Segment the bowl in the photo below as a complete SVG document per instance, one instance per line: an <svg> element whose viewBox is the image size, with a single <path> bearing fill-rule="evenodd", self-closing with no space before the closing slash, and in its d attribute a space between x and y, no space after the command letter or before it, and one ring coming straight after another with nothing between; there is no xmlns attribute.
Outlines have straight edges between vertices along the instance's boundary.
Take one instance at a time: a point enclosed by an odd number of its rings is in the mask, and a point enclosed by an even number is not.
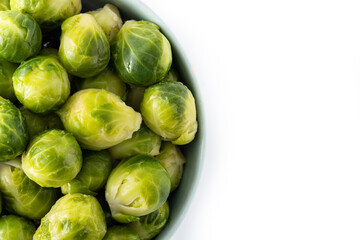
<svg viewBox="0 0 360 240"><path fill-rule="evenodd" d="M182 180L178 189L173 192L169 198L170 210L170 215L169 222L160 234L155 239L170 239L181 223L190 206L191 202L194 197L201 173L203 162L205 142L205 123L203 111L203 104L200 95L200 88L194 75L193 70L183 50L174 35L162 20L148 7L138 0L87 0L83 2L83 11L93 10L102 7L107 3L111 3L119 8L123 21L131 19L140 20L145 20L156 23L160 28L162 33L167 37L171 44L173 55L173 65L178 72L181 80L192 92L196 101L197 111L197 118L199 125L198 131L196 137L191 143L180 147L188 162L184 165L184 171Z"/></svg>

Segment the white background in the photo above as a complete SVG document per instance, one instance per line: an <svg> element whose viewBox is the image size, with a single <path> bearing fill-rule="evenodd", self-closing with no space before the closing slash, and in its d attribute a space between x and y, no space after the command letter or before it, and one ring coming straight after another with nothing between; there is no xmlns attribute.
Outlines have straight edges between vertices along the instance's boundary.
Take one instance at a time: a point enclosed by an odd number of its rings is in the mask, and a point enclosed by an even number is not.
<svg viewBox="0 0 360 240"><path fill-rule="evenodd" d="M226 239L274 239L278 240L309 239L339 239L343 240L360 239L360 119L359 115L360 77L360 2L347 0L250 0L246 1L178 0L142 0L163 19L176 35L191 61L201 87L206 113L208 138L203 175L195 198L182 224L174 236L173 240Z"/></svg>

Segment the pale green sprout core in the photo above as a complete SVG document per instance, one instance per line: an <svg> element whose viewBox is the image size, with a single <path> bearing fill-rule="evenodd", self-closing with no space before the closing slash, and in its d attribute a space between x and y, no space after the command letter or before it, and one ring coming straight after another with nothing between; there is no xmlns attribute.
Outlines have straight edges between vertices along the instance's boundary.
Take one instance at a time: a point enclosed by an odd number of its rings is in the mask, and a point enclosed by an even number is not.
<svg viewBox="0 0 360 240"><path fill-rule="evenodd" d="M149 240L153 238L158 234L161 232L161 231L165 226L168 220L169 216L169 206L168 202L166 202L157 210L145 216L140 217L138 221L127 224L127 226L139 235L141 240Z"/></svg>
<svg viewBox="0 0 360 240"><path fill-rule="evenodd" d="M48 212L57 199L57 190L53 188L43 188L38 185L27 177L20 167L21 167L20 158L4 163L0 163L0 190L3 194L3 200L5 208L10 212L32 219L40 219Z"/></svg>
<svg viewBox="0 0 360 240"><path fill-rule="evenodd" d="M80 90L92 88L101 89L103 89L113 93L119 96L124 101L125 101L127 93L127 87L125 83L109 68L107 68L95 76L90 78L76 80L75 84L78 91Z"/></svg>
<svg viewBox="0 0 360 240"><path fill-rule="evenodd" d="M49 55L51 56L39 56L31 59L21 64L15 72L13 77L15 94L19 101L27 108L36 113L46 113L57 109L65 103L70 94L70 84L67 72L56 57Z"/></svg>
<svg viewBox="0 0 360 240"><path fill-rule="evenodd" d="M103 240L140 240L138 234L129 228L125 226L124 226L116 225L118 226L113 226L107 230L107 232Z"/></svg>
<svg viewBox="0 0 360 240"><path fill-rule="evenodd" d="M30 221L24 218L18 216L12 215L5 215L7 216L2 216L0 219L0 239L5 240L32 240L36 229L35 228L34 224Z"/></svg>
<svg viewBox="0 0 360 240"><path fill-rule="evenodd" d="M153 156L158 155L162 141L160 136L157 135L153 132L147 127L143 124L138 131L133 134L132 138L124 141L113 147L109 149L111 156L115 159L120 159L132 156L139 154L147 154Z"/></svg>
<svg viewBox="0 0 360 240"><path fill-rule="evenodd" d="M95 18L97 22L102 28L106 35L109 42L111 44L113 40L116 35L119 31L123 24L119 11L116 6L115 6L111 4L107 4L102 8L98 9L94 11L88 12L90 14Z"/></svg>
<svg viewBox="0 0 360 240"><path fill-rule="evenodd" d="M183 145L191 142L194 138L197 131L196 110L194 97L188 88L180 82L164 81L151 86L146 89L140 108L144 121L149 128L160 136L165 140L177 145Z"/></svg>
<svg viewBox="0 0 360 240"><path fill-rule="evenodd" d="M139 129L142 121L140 114L136 112L122 101L119 96L105 90L95 89L86 89L78 92L71 96L64 106L57 112L61 119L66 130L72 133L81 144L83 148L91 150L102 150L113 146L127 139L131 138L132 134Z"/></svg>
<svg viewBox="0 0 360 240"><path fill-rule="evenodd" d="M117 166L111 173L107 183L105 192L107 202L108 202L114 219L120 222L129 222L124 220L124 215L139 217L150 213L158 209L163 204L164 204L169 195L171 184L169 175L165 168L154 158L148 155L137 155L121 162Z"/></svg>
<svg viewBox="0 0 360 240"><path fill-rule="evenodd" d="M46 187L60 187L75 178L78 173L79 173L82 166L82 153L79 145L73 135L65 131L53 129L45 132L33 139L24 153L22 159L22 167L27 176L32 180L41 186Z"/></svg>
<svg viewBox="0 0 360 240"><path fill-rule="evenodd" d="M114 40L112 47L112 54L115 68L125 83L132 85L144 87L156 83L166 76L172 64L172 57L171 46L168 40L160 31L158 26L153 23L145 21L139 21L129 20L131 21L126 21Z"/></svg>
<svg viewBox="0 0 360 240"><path fill-rule="evenodd" d="M25 119L18 108L14 104L8 100L0 97L0 162L8 161L20 155L25 149L29 139L27 125Z"/></svg>
<svg viewBox="0 0 360 240"><path fill-rule="evenodd" d="M183 165L185 164L186 160L184 156L180 150L177 146L169 142L163 142L161 149L160 154L156 156L156 159L161 162L161 164L165 167L168 172L170 176L171 182L171 191L174 191L178 186L181 180L182 175L183 171Z"/></svg>
<svg viewBox="0 0 360 240"><path fill-rule="evenodd" d="M78 77L86 78L94 76L104 70L108 64L110 59L110 46L105 34L93 16L89 14L79 14L65 20L62 25L62 32L60 40L59 56L62 63L69 73Z"/></svg>
<svg viewBox="0 0 360 240"><path fill-rule="evenodd" d="M42 41L42 35L41 30L37 22L30 15L16 11L9 10L7 11L0 11L0 57L10 62L19 63L36 54L40 50Z"/></svg>
<svg viewBox="0 0 360 240"><path fill-rule="evenodd" d="M109 175L112 168L112 160L110 154L106 151L83 151L83 165L81 170L75 179L64 185L61 188L63 194L82 193L92 195L96 195L96 192L101 189L105 185Z"/></svg>
<svg viewBox="0 0 360 240"><path fill-rule="evenodd" d="M13 102L16 101L15 93L14 93L12 76L18 66L17 64L11 63L7 61L0 58L0 96L1 96Z"/></svg>
<svg viewBox="0 0 360 240"><path fill-rule="evenodd" d="M106 225L104 213L97 199L92 196L77 193L75 194L68 194L59 199L51 209L41 221L41 223L34 236L33 240L50 240L54 239L79 240L102 240L106 233Z"/></svg>

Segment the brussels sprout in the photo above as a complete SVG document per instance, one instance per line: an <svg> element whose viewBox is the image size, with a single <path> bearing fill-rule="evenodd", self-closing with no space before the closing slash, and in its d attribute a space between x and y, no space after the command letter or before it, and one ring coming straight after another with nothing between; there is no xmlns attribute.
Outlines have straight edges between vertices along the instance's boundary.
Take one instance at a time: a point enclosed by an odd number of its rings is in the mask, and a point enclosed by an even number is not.
<svg viewBox="0 0 360 240"><path fill-rule="evenodd" d="M144 21L136 21L132 20L126 22L120 30L115 39L112 48L112 52L115 68L125 83L137 86L148 86L161 80L168 72L172 63L172 56L170 43L164 35L159 31L159 27L152 23Z"/></svg>
<svg viewBox="0 0 360 240"><path fill-rule="evenodd" d="M65 239L68 240L102 240L106 233L106 226L105 217L99 202L92 196L77 193L75 194L68 194L59 199L51 209L41 221L41 224L37 230L33 238L35 240Z"/></svg>
<svg viewBox="0 0 360 240"><path fill-rule="evenodd" d="M60 40L59 56L62 63L69 73L75 76L86 78L94 76L106 68L110 59L110 48L109 43L103 31L91 14L80 14L69 18L62 23L62 32Z"/></svg>
<svg viewBox="0 0 360 240"><path fill-rule="evenodd" d="M171 191L174 191L178 186L180 182L182 176L183 170L183 166L186 162L186 160L184 156L178 147L169 142L164 142L161 147L161 149L160 154L156 156L156 159L165 167L168 172L170 176L171 182Z"/></svg>
<svg viewBox="0 0 360 240"><path fill-rule="evenodd" d="M13 87L13 82L12 77L14 72L18 66L16 65L18 64L11 63L0 58L0 96L1 96L14 102L16 99Z"/></svg>
<svg viewBox="0 0 360 240"><path fill-rule="evenodd" d="M36 114L27 109L26 110L23 106L20 110L26 121L28 128L29 134L29 138L31 139L46 130L53 129L63 129L63 127L62 123L60 119L57 115L53 113L46 115L42 115Z"/></svg>
<svg viewBox="0 0 360 240"><path fill-rule="evenodd" d="M59 187L75 178L78 173L79 173L82 166L82 153L79 145L73 135L65 131L53 129L43 133L32 140L22 157L22 167L27 176L42 187Z"/></svg>
<svg viewBox="0 0 360 240"><path fill-rule="evenodd" d="M142 216L150 213L158 209L168 198L170 191L171 184L169 175L165 168L154 158L148 155L137 155L121 162L117 166L111 173L107 183L105 192L107 202L108 202L114 219L120 222L123 217L122 215L137 216ZM116 216L120 215L120 219Z"/></svg>
<svg viewBox="0 0 360 240"><path fill-rule="evenodd" d="M0 216L2 212L2 195L0 191Z"/></svg>
<svg viewBox="0 0 360 240"><path fill-rule="evenodd" d="M75 84L78 91L80 90L92 88L100 89L104 89L117 95L120 96L123 101L126 99L127 92L127 88L125 83L118 77L108 68L107 68L95 76L90 78L76 80Z"/></svg>
<svg viewBox="0 0 360 240"><path fill-rule="evenodd" d="M140 220L138 221L127 224L127 226L139 235L141 240L149 240L151 239L161 232L161 231L165 226L169 217L169 206L167 202L166 202L157 210L145 216L140 217Z"/></svg>
<svg viewBox="0 0 360 240"><path fill-rule="evenodd" d="M2 216L0 219L0 239L3 240L32 240L36 229L32 222L24 218L12 215L8 215L6 216Z"/></svg>
<svg viewBox="0 0 360 240"><path fill-rule="evenodd" d="M145 90L145 94L140 107L142 115L147 126L153 131L168 141L172 141L173 144L182 145L189 143L193 140L197 131L196 110L195 101L193 96L189 89L180 82L164 81L149 87Z"/></svg>
<svg viewBox="0 0 360 240"><path fill-rule="evenodd" d="M0 162L8 161L14 158L22 153L25 149L28 142L28 131L27 127L26 122L19 109L14 106L10 101L0 97Z"/></svg>
<svg viewBox="0 0 360 240"><path fill-rule="evenodd" d="M0 166L0 190L3 194L3 199L4 205L9 212L14 213L32 219L39 219L43 217L50 209L57 199L57 190L53 188L43 188L38 185L34 182L29 179L22 170L14 166L14 164L9 165L3 162ZM16 159L17 165L21 167L20 159Z"/></svg>
<svg viewBox="0 0 360 240"><path fill-rule="evenodd" d="M60 106L64 104L70 94L70 84L66 70L62 66L57 58L52 56L38 56L27 61L21 64L14 73L13 77L13 81L15 94L19 101L27 108L36 113L46 113L53 110L57 110Z"/></svg>
<svg viewBox="0 0 360 240"><path fill-rule="evenodd" d="M41 56L52 56L58 58L58 50L54 48L48 47L46 48L41 49L41 50L38 55Z"/></svg>
<svg viewBox="0 0 360 240"><path fill-rule="evenodd" d="M81 170L75 179L64 185L61 188L63 194L81 193L93 195L100 189L105 185L109 175L112 169L112 160L110 154L106 151L95 152L93 151L84 151L83 154L83 165Z"/></svg>
<svg viewBox="0 0 360 240"><path fill-rule="evenodd" d="M10 10L10 0L0 0L0 11L3 11Z"/></svg>
<svg viewBox="0 0 360 240"><path fill-rule="evenodd" d="M123 24L119 11L116 6L115 6L111 4L107 4L102 8L98 9L95 11L87 12L90 14L95 18L97 22L102 28L106 35L109 42L110 43L111 43L116 35L119 31Z"/></svg>
<svg viewBox="0 0 360 240"><path fill-rule="evenodd" d="M178 74L175 69L171 68L167 74L163 79L160 80L163 81L172 81L176 82L179 81L179 77Z"/></svg>
<svg viewBox="0 0 360 240"><path fill-rule="evenodd" d="M10 62L19 63L32 56L36 54L40 50L41 46L42 38L42 34L40 28L38 24L30 15L16 11L9 10L7 11L0 11L0 57Z"/></svg>
<svg viewBox="0 0 360 240"><path fill-rule="evenodd" d="M27 0L10 0L10 5L12 10L16 10L30 14L40 24L41 28L46 30L50 30L60 26L63 21L68 18L72 16L80 13L82 7L81 0Z"/></svg>
<svg viewBox="0 0 360 240"><path fill-rule="evenodd" d="M120 143L109 149L110 155L111 153L112 158L117 159L125 158L139 154L146 154L154 156L158 154L160 149L161 143L161 137L152 132L149 128L142 124L139 130L133 134L132 138L124 141Z"/></svg>
<svg viewBox="0 0 360 240"><path fill-rule="evenodd" d="M144 87L138 87L132 86L134 87L131 87L128 94L127 95L126 103L127 105L132 107L134 110L139 111L140 111L140 104L142 100L144 95L145 89Z"/></svg>
<svg viewBox="0 0 360 240"><path fill-rule="evenodd" d="M117 225L119 226L114 226L108 229L106 234L103 240L140 240L139 236L132 230L129 228L125 226L121 226Z"/></svg>
<svg viewBox="0 0 360 240"><path fill-rule="evenodd" d="M141 115L128 106L116 95L105 90L95 89L86 89L78 92L71 96L64 106L57 112L63 122L65 129L73 134L82 145L83 148L91 150L102 150L113 146L127 139L131 138L132 134L139 129L142 120Z"/></svg>

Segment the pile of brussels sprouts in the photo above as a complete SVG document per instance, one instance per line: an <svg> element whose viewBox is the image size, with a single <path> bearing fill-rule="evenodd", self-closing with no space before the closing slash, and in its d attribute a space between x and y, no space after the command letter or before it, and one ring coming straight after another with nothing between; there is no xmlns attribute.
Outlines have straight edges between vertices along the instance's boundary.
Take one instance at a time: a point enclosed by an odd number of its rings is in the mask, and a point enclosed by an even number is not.
<svg viewBox="0 0 360 240"><path fill-rule="evenodd" d="M123 23L117 8L110 4L91 12L80 13L82 8L81 0L0 0L0 201L0 239L13 240L79 239L83 240L120 239L152 239L162 230L168 221L170 211L168 202L169 194L177 188L181 180L185 158L177 145L185 145L193 140L197 131L196 108L194 98L189 89L179 81L178 73L172 67L171 45L158 26L151 22L130 20Z"/></svg>

